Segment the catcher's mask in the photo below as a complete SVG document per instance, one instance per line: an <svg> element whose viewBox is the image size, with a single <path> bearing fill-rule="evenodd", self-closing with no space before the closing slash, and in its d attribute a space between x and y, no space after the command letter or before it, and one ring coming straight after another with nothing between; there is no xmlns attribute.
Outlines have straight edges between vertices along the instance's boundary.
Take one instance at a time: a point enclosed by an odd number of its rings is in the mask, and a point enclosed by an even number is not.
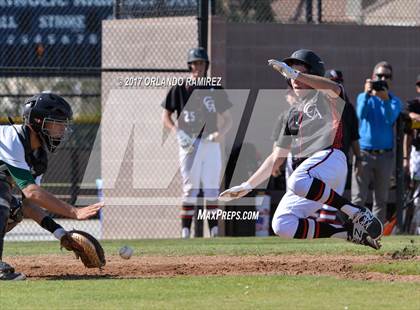
<svg viewBox="0 0 420 310"><path fill-rule="evenodd" d="M23 117L25 125L33 129L38 135L45 149L52 153L54 153L57 149L69 136L71 132L72 110L68 102L62 97L52 93L42 93L32 97L25 102Z"/></svg>

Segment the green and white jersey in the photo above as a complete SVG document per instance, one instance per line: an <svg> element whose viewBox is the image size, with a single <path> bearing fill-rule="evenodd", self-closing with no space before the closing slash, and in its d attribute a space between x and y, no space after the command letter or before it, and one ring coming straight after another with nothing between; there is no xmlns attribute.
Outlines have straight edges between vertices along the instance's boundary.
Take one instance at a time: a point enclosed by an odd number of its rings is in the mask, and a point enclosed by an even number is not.
<svg viewBox="0 0 420 310"><path fill-rule="evenodd" d="M0 166L3 170L7 169L10 173L13 178L20 189L24 189L26 187L31 184L37 184L37 183L31 173L31 169L25 159L25 150L16 130L13 126L9 125L0 126Z"/></svg>

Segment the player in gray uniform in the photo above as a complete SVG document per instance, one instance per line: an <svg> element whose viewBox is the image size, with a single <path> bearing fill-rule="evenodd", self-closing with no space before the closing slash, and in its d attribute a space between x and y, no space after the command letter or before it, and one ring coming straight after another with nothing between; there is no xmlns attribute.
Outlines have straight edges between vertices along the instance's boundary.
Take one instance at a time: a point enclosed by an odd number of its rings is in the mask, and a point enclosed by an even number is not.
<svg viewBox="0 0 420 310"><path fill-rule="evenodd" d="M183 185L183 202L181 211L182 231L182 238L189 238L191 225L198 199L200 184L202 185L207 212L215 212L217 208L217 199L219 192L221 173L222 158L220 142L231 127L232 121L229 109L232 105L221 87L197 86L190 86L185 84L171 87L162 105L164 109L163 116L163 124L166 129L176 132L179 144L179 155ZM193 48L188 53L187 61L191 74L191 79L197 79L206 76L209 64L208 56L204 48ZM214 237L218 235L218 224L216 219L208 219L210 235ZM177 117L177 123L172 118L173 112Z"/></svg>
<svg viewBox="0 0 420 310"><path fill-rule="evenodd" d="M24 125L6 125L0 126L0 255L0 280L22 280L27 277L23 274L15 271L13 267L2 261L3 244L5 233L10 230L19 223L23 216L32 218L44 228L52 233L59 240L66 236L66 231L39 207L71 219L83 220L96 215L102 206L101 202L84 208L76 208L60 200L39 186L41 176L46 172L48 163L47 152L54 153L67 136L72 115L72 110L69 104L60 96L49 93L43 93L26 100L23 115ZM22 205L12 194L12 189L16 185L22 193Z"/></svg>

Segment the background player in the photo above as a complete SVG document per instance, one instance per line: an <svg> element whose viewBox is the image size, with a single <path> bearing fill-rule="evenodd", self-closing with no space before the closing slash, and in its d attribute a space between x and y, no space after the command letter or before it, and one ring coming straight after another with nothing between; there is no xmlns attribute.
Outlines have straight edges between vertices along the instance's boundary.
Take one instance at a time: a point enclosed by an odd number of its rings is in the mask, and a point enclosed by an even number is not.
<svg viewBox="0 0 420 310"><path fill-rule="evenodd" d="M345 91L342 94L342 98L345 102L341 118L343 125L342 151L346 155L348 170L346 184L345 188L351 189L352 165L352 154L355 158L354 165L354 173L358 176L361 172L361 157L359 141L358 120L355 109ZM318 220L336 224L341 222L340 218L341 214L337 217L337 210L327 205L324 205L320 213ZM326 77L339 84L344 87L344 77L342 71L337 69L329 69L325 74Z"/></svg>
<svg viewBox="0 0 420 310"><path fill-rule="evenodd" d="M413 129L408 132L404 140L404 168L409 170L410 177L414 188L413 198L414 208L410 225L408 232L412 234L420 234L420 129ZM407 106L408 114L411 120L418 122L420 121L420 96L407 101L408 105ZM416 93L420 95L420 75L418 75L416 82Z"/></svg>
<svg viewBox="0 0 420 310"><path fill-rule="evenodd" d="M342 142L341 122L338 118L339 102L338 98L342 91L342 86L324 77L325 70L322 60L313 52L309 50L298 50L281 62L276 60L269 60L269 64L286 78L291 85L299 101L290 108L288 117L273 153L267 158L261 166L246 182L227 190L221 194L220 198L227 201L244 196L270 176L274 162L279 158L285 158L290 150L296 159L303 160L293 172L288 183L288 188L279 205L273 218L272 225L273 230L277 235L288 238L321 238L338 237L378 249L380 245L378 241L382 234L382 224L368 209L351 204L348 200L341 196L345 186L347 166L345 154L341 151ZM311 218L322 206L326 204L342 211L351 219L346 226L334 225L328 223L318 222ZM308 152L310 148L316 144L320 147L306 157L301 150ZM321 133L324 128L323 134L308 140L309 136L315 132ZM306 143L308 150L304 150Z"/></svg>
<svg viewBox="0 0 420 310"><path fill-rule="evenodd" d="M23 114L24 124L20 126L10 125L0 126L0 251L0 260L2 256L4 236L7 230L12 229L20 219L19 212L12 194L12 188L15 183L22 192L23 200L23 214L34 219L45 229L53 233L56 238L61 239L66 235L66 231L44 212L40 207L57 214L79 220L84 220L96 214L103 205L99 203L83 208L76 208L56 198L39 186L40 178L47 170L47 152L55 152L61 143L65 140L69 130L69 125L72 118L72 111L70 106L62 97L49 93L43 93L33 97L26 101ZM7 263L0 261L0 276L0 280L20 280L25 279L25 275L17 272Z"/></svg>
<svg viewBox="0 0 420 310"><path fill-rule="evenodd" d="M215 212L217 208L217 198L219 194L220 178L222 159L220 142L231 127L232 121L229 109L231 105L223 91L211 91L220 87L199 86L199 87L184 85L179 86L173 86L162 104L163 110L163 124L166 129L176 132L179 143L179 154L183 184L183 202L181 210L182 228L182 238L189 238L192 220L198 200L197 199L201 183L202 185L207 212ZM187 62L191 73L191 78L195 79L206 76L209 65L209 57L202 47L189 50ZM210 235L214 237L218 235L218 225L217 220L208 220ZM176 112L177 122L175 123L171 116ZM198 89L209 90L197 92Z"/></svg>

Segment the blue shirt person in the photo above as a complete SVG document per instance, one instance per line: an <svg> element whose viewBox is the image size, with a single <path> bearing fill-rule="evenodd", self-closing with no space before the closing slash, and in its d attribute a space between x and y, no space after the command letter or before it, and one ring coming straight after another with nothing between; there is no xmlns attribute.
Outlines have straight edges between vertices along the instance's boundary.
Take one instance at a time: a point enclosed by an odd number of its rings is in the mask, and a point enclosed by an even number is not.
<svg viewBox="0 0 420 310"><path fill-rule="evenodd" d="M378 95L374 96L365 92L358 95L357 102L357 108L356 110L359 121L359 128L360 142L361 149L367 150L392 149L394 145L394 125L401 111L401 100L390 91L388 91L388 98L381 99ZM385 91L380 91L381 93L385 93Z"/></svg>
<svg viewBox="0 0 420 310"><path fill-rule="evenodd" d="M374 198L372 211L384 224L386 220L386 211L391 174L394 166L394 125L402 109L402 105L401 101L390 89L392 85L392 67L388 62L382 61L375 66L373 71L372 78L365 81L364 92L358 95L356 111L359 121L359 128L361 155L361 171L357 174L353 172L352 189L352 202L358 205L364 205L368 196L369 186L372 182L374 193Z"/></svg>

